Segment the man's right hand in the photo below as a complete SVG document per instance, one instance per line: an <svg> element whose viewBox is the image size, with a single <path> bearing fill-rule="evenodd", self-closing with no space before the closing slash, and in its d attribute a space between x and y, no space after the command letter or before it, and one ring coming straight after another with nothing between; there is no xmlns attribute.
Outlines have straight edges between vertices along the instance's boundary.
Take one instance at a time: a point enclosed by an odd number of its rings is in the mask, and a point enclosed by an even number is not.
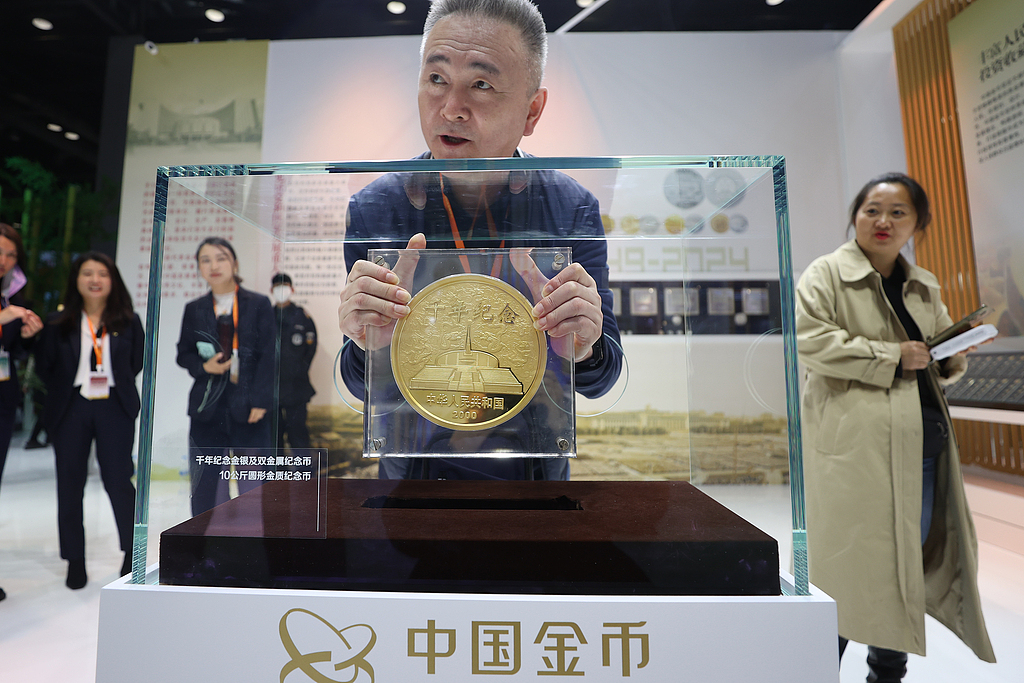
<svg viewBox="0 0 1024 683"><path fill-rule="evenodd" d="M339 317L339 326L344 335L350 338L362 349L367 349L367 327L382 328L371 335L374 350L389 345L396 321L410 313L408 304L412 297L409 291L400 285L406 282L411 286L419 255L405 254L400 257L393 270L365 260L356 261L349 273L346 285L340 296ZM417 250L426 248L426 239L422 233L418 233L409 240L406 249Z"/></svg>

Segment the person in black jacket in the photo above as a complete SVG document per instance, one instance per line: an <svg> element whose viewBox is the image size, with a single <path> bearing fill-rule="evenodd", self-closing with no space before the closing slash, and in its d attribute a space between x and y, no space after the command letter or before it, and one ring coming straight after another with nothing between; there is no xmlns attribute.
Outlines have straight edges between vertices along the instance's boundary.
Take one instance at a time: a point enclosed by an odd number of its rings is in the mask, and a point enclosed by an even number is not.
<svg viewBox="0 0 1024 683"><path fill-rule="evenodd" d="M21 291L27 280L18 265L25 257L20 235L11 225L0 223L0 324L2 331L0 342L0 478L3 472L14 424L16 410L22 396L16 370L13 361L22 354L24 343L42 330L42 320L26 306ZM7 596L0 588L0 601Z"/></svg>
<svg viewBox="0 0 1024 683"><path fill-rule="evenodd" d="M90 449L94 440L103 484L112 506L124 557L120 575L127 574L131 569L135 489L131 480L135 470L132 458L136 418L141 408L135 379L143 366L145 335L140 317L134 312L130 297L112 258L100 252L88 252L75 259L68 277L63 309L49 320L36 351L36 369L46 388L44 419L55 450L58 503L58 525L61 557L68 560L67 587L78 590L87 584L83 501Z"/></svg>
<svg viewBox="0 0 1024 683"><path fill-rule="evenodd" d="M304 309L291 301L294 290L291 277L285 273L277 273L272 277L271 288L277 325L279 351L278 368L278 449L283 450L286 433L289 446L294 449L310 447L310 438L307 426L307 405L315 392L309 380L309 371L317 346L317 331L313 321Z"/></svg>
<svg viewBox="0 0 1024 683"><path fill-rule="evenodd" d="M271 420L266 418L266 412L273 407L275 338L274 316L269 298L240 287L237 258L232 245L224 238L210 237L200 244L196 256L200 276L210 285L211 292L186 304L177 349L177 364L186 369L195 380L189 396L190 438L189 464L192 514L197 515L228 499L227 465L217 463L230 451L241 452L272 448ZM257 481L238 480L240 494L256 487Z"/></svg>

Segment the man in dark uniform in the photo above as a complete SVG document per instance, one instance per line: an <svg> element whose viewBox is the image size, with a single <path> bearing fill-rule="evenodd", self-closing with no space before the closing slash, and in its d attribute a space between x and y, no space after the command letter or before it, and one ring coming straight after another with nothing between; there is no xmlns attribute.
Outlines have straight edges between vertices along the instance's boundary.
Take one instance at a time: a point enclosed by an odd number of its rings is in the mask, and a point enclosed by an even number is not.
<svg viewBox="0 0 1024 683"><path fill-rule="evenodd" d="M276 273L272 279L272 299L275 304L279 351L278 374L278 448L283 450L286 433L288 443L293 449L310 447L310 438L307 426L307 405L315 392L309 380L309 369L317 347L317 336L315 324L302 307L290 302L294 291L291 277L284 273Z"/></svg>

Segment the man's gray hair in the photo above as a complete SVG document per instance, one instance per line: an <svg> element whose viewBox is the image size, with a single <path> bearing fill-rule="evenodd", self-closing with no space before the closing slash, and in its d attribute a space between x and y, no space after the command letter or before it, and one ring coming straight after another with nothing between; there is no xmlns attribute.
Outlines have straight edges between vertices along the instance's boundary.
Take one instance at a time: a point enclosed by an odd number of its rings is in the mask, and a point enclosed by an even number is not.
<svg viewBox="0 0 1024 683"><path fill-rule="evenodd" d="M535 89L540 87L546 65L547 51L547 35L545 23L537 7L529 0L433 0L425 22L421 44L420 56L422 61L428 36L438 21L449 16L457 14L482 17L506 23L519 30L528 54L530 75Z"/></svg>

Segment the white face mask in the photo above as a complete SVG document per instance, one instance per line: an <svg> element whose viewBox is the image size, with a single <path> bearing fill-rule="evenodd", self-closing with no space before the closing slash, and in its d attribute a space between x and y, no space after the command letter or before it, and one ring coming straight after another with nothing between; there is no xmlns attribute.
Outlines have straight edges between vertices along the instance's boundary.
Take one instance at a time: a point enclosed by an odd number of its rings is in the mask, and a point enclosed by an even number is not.
<svg viewBox="0 0 1024 683"><path fill-rule="evenodd" d="M288 302L292 294L292 288L286 285L281 285L273 287L272 291L272 295L275 301L280 304L283 304Z"/></svg>

